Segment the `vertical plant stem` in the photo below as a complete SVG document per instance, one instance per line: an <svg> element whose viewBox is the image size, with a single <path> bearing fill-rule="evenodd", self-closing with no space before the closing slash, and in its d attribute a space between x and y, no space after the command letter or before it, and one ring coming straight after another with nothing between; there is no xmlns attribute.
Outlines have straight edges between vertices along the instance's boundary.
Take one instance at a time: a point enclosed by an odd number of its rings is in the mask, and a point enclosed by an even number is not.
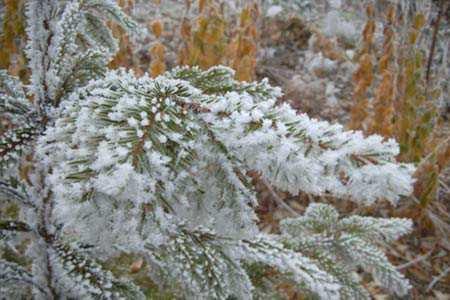
<svg viewBox="0 0 450 300"><path fill-rule="evenodd" d="M443 0L440 0L440 3L439 10L437 18L434 23L433 36L430 50L427 63L426 76L426 85L428 88L430 78L432 62L435 50L437 38L438 30L439 32L439 27L443 12L445 10L444 8L446 5Z"/></svg>

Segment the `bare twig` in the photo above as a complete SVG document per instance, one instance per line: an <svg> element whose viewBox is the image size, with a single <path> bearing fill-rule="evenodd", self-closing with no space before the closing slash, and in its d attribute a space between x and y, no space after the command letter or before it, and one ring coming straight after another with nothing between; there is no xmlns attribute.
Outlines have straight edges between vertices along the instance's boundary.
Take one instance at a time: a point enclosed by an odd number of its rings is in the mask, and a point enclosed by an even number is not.
<svg viewBox="0 0 450 300"><path fill-rule="evenodd" d="M396 269L399 270L407 268L428 258L431 254L433 250L433 249L431 250L425 254L417 257L414 259L404 264L397 266Z"/></svg>
<svg viewBox="0 0 450 300"><path fill-rule="evenodd" d="M450 270L450 267L447 267L439 276L433 277L433 279L427 287L426 292L429 292L439 281L445 277L446 277Z"/></svg>
<svg viewBox="0 0 450 300"><path fill-rule="evenodd" d="M270 184L265 180L267 179L261 178L261 182L264 184L271 194L276 202L281 206L291 213L294 216L299 216L299 214L294 210L280 198L280 197L274 190Z"/></svg>
<svg viewBox="0 0 450 300"><path fill-rule="evenodd" d="M418 169L421 167L439 151L440 147L441 147L445 145L450 141L450 137L447 138L439 143L435 148L434 146L434 150L429 153L426 157L422 158L418 165L417 165L416 169Z"/></svg>
<svg viewBox="0 0 450 300"><path fill-rule="evenodd" d="M450 188L443 180L439 179L439 182L443 188L444 188L446 193L450 193Z"/></svg>

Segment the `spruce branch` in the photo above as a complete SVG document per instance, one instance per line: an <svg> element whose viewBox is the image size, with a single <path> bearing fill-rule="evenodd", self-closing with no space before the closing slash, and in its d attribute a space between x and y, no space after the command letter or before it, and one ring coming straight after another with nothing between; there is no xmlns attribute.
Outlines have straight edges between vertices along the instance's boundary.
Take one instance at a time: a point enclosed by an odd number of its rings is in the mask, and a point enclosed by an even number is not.
<svg viewBox="0 0 450 300"><path fill-rule="evenodd" d="M0 199L5 200L14 200L23 205L27 207L31 207L35 208L36 207L34 203L30 200L29 196L27 195L22 191L18 189L17 183L13 183L10 179L9 181L0 180Z"/></svg>
<svg viewBox="0 0 450 300"><path fill-rule="evenodd" d="M4 230L5 231L27 232L29 232L32 230L30 226L24 222L11 220L0 220L0 231Z"/></svg>
<svg viewBox="0 0 450 300"><path fill-rule="evenodd" d="M13 284L28 285L39 290L40 293L44 296L48 296L49 294L45 287L41 286L38 282L36 282L32 274L23 267L15 263L10 262L2 259L0 259L0 286L4 286Z"/></svg>
<svg viewBox="0 0 450 300"><path fill-rule="evenodd" d="M35 127L35 124L23 124L21 127L8 129L0 135L0 168L8 167L12 163L19 160L22 154L30 145L33 142L40 131L39 129Z"/></svg>
<svg viewBox="0 0 450 300"><path fill-rule="evenodd" d="M349 273L355 272L355 266L359 266L371 274L380 284L391 292L401 296L407 294L411 286L405 278L389 261L378 245L392 242L411 231L412 221L404 219L388 219L354 216L340 219L337 211L329 204L314 203L309 205L304 215L298 218L286 219L281 222L282 235L281 240L289 246L300 251L304 251L315 258L324 269L335 275L345 288L345 293L359 294L364 299L369 299L368 294L359 283L356 273L349 277ZM336 265L336 258L344 264L337 263L337 268L341 270L347 269L347 272L341 273L337 272L332 265Z"/></svg>
<svg viewBox="0 0 450 300"><path fill-rule="evenodd" d="M67 289L61 292L67 297L69 293L76 297L82 296L103 299L117 299L123 297L127 299L142 299L143 295L139 291L132 283L122 282L114 278L110 272L105 270L97 263L91 259L84 256L76 246L58 241L54 241L52 245L53 261L61 270L58 271L61 277L57 279L61 285Z"/></svg>

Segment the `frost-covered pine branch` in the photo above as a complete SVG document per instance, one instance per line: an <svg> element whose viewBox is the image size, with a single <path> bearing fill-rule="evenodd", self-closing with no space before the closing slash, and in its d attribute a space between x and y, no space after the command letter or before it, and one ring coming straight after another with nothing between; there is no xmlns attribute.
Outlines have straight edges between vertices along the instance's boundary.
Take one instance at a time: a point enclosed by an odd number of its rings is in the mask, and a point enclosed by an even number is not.
<svg viewBox="0 0 450 300"><path fill-rule="evenodd" d="M303 291L327 299L369 296L352 273L356 262L391 292L405 294L409 287L405 278L390 265L385 255L371 241L376 238L391 242L409 231L410 223L406 220L351 217L339 220L331 207L323 208L330 214L322 214L319 205L311 206L303 217L283 222L281 235L266 235L258 229L255 209L258 204L248 171L257 171L268 182L279 189L295 194L301 191L316 195L327 195L367 205L379 199L386 199L394 203L411 192L413 166L396 163L398 147L394 140L385 141L379 136L364 137L360 132L345 131L341 126L315 120L296 112L288 104L276 105L282 92L265 81L250 83L235 82L233 70L223 67L215 67L206 71L195 68L177 68L154 79L147 76L137 77L127 70L107 71L106 64L118 47L105 22L109 17L130 30L136 27L112 0L45 1L29 0L27 6L29 43L27 49L32 76L30 85L26 86L3 71L0 75L0 112L7 121L1 131L0 150L2 177L0 184L1 209L7 201L16 203L19 212L0 217L1 248L26 257L15 261L1 260L0 287L15 297L32 297L38 299L81 298L94 299L143 299L150 292L129 274L118 274L109 263L125 255L144 259L146 278L176 297L195 299L250 299L257 291L250 264L269 268ZM12 289L11 282L28 284L28 289Z"/></svg>
<svg viewBox="0 0 450 300"><path fill-rule="evenodd" d="M27 54L32 72L31 82L32 80L31 90L36 98L36 103L41 110L50 105L57 105L63 96L74 88L104 73L106 69L106 63L117 50L117 43L113 37L111 32L106 26L106 20L113 19L129 29L134 28L135 24L123 13L118 5L112 0L76 0L66 1L44 0L29 0L26 12L29 24L27 30L29 41L27 48Z"/></svg>
<svg viewBox="0 0 450 300"><path fill-rule="evenodd" d="M355 216L339 219L338 213L331 205L319 203L313 203L307 209L303 216L296 218L283 220L281 224L281 240L290 247L304 253L309 253L319 264L323 268L335 276L342 285L341 294L350 299L370 299L370 295L364 289L359 282L359 278L355 271L360 267L371 274L376 281L391 292L401 296L406 295L411 286L402 274L391 264L379 247L386 243L392 242L410 232L412 227L412 220L393 218L389 219Z"/></svg>
<svg viewBox="0 0 450 300"><path fill-rule="evenodd" d="M99 255L114 256L113 244L123 251L146 253L149 263L170 278L169 282L178 281L177 288L192 296L199 295L223 298L252 288L236 288L235 279L223 276L233 274L233 264L239 271L235 276L246 273L240 266L241 261L253 262L255 257L259 263L267 264L289 275L303 287L327 298L339 297L337 276L323 273L314 260L294 254L280 245L263 248L271 241L262 242L254 236L258 232L253 208L256 204L246 171L257 170L276 187L295 193L301 189L314 194L330 194L337 197L349 197L365 204L384 197L395 203L399 196L410 193L411 166L397 164L394 159L397 149L394 141L383 142L378 136L364 138L358 133L346 132L339 126L313 120L304 115L298 115L288 106L275 106L276 99L280 94L279 89L270 87L267 83L240 83L233 80L233 71L219 66L203 72L197 69L177 69L155 79L144 76L139 78L123 70L108 73L104 79L92 82L69 96L55 124L40 141L39 151L45 164L52 165L53 173L47 180L55 195L55 215L67 232L75 232L83 243L99 245ZM199 226L212 232L206 246L200 247L192 243ZM209 257L216 257L218 266L209 279L185 271L205 274ZM211 242L222 250L208 250ZM95 232L106 228L108 232L99 236ZM128 234L124 236L122 228L128 228ZM189 258L198 263L188 265ZM378 174L390 174L388 179ZM236 249L236 244L247 245Z"/></svg>
<svg viewBox="0 0 450 300"><path fill-rule="evenodd" d="M0 109L2 124L0 130L0 163L2 178L0 185L1 208L5 208L8 202L15 202L21 210L13 216L27 221L5 219L2 212L0 223L2 251L12 251L19 255L16 245L22 245L25 239L18 234L25 235L32 240L27 243L28 249L25 254L34 261L31 265L26 266L6 261L1 285L2 291L9 289L13 298L29 296L40 299L53 299L71 296L100 296L117 295L108 291L116 287L106 287L117 280L102 281L91 274L88 279L96 283L90 285L84 281L78 283L79 287L67 286L63 284L71 279L75 284L87 267L81 267L87 260L81 260L76 268L66 272L62 270L68 260L72 260L78 255L74 249L70 256L61 254L61 245L66 243L62 238L52 219L54 201L51 190L46 186L45 179L52 170L35 160L35 143L37 138L53 120L53 111L59 104L60 100L73 90L91 80L102 77L106 71L107 62L117 50L117 44L105 22L111 19L130 29L134 29L134 23L127 18L115 1L85 0L73 1L39 0L29 0L26 5L28 44L26 49L31 73L31 83L28 87L4 71L0 71ZM14 289L9 282L28 283L32 291L31 295L29 289ZM25 171L28 163L33 162L32 170ZM99 274L100 268L96 266L93 270ZM97 289L88 288L95 285Z"/></svg>

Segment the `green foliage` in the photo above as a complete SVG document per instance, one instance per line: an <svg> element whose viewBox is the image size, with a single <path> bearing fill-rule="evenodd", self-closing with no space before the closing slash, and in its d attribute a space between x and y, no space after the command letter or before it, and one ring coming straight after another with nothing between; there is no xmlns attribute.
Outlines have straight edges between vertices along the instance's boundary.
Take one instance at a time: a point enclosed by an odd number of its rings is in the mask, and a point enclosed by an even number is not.
<svg viewBox="0 0 450 300"><path fill-rule="evenodd" d="M303 216L293 219L286 219L281 222L281 229L283 233L282 241L296 250L308 253L328 272L336 277L343 286L342 294L344 298L355 299L370 299L369 293L363 288L356 272L359 266L374 277L378 282L389 290L399 295L404 295L410 287L404 276L392 266L385 255L377 245L382 245L391 243L411 231L412 221L405 219L382 219L370 217L352 216L340 219L337 211L331 205L316 203L310 205Z"/></svg>

